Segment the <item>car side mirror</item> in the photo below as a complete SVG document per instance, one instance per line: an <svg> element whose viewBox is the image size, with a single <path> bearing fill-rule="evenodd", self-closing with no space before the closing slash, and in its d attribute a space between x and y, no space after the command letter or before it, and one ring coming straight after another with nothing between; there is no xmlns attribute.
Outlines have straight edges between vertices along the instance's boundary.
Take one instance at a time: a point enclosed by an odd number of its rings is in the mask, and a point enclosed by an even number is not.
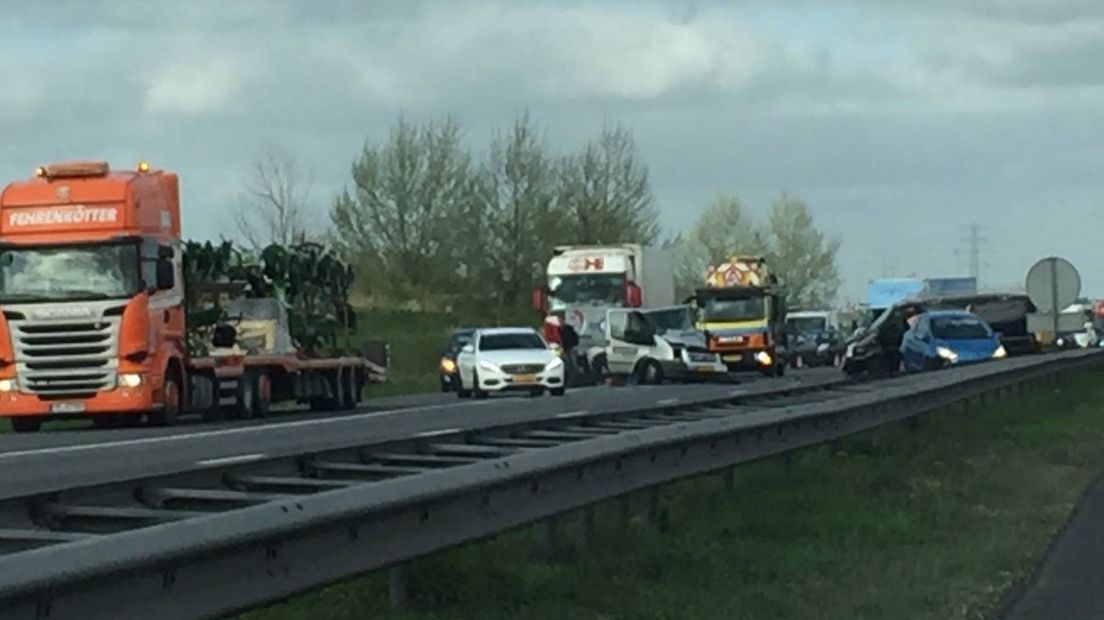
<svg viewBox="0 0 1104 620"><path fill-rule="evenodd" d="M475 353L474 345L470 344L466 344L460 349L461 353L470 354Z"/></svg>
<svg viewBox="0 0 1104 620"><path fill-rule="evenodd" d="M157 260L156 271L156 288L159 290L167 290L172 289L175 285L175 269L171 258L162 257Z"/></svg>

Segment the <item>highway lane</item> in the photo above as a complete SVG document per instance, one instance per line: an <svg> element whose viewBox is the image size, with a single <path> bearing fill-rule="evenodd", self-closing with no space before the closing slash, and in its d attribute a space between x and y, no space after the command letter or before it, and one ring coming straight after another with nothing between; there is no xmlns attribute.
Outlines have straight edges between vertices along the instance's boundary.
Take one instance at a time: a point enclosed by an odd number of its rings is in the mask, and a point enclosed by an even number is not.
<svg viewBox="0 0 1104 620"><path fill-rule="evenodd" d="M196 425L182 428L142 428L107 431L73 431L0 437L0 466L8 473L0 479L0 499L79 485L98 484L133 478L136 467L147 475L162 475L198 467L217 467L272 457L327 450L353 442L374 442L569 415L582 416L615 410L767 391L781 386L823 381L840 376L835 368L796 372L780 380L760 379L738 384L709 384L588 388L572 390L563 398L496 397L486 401L462 400L440 394L375 401L370 407L348 415L288 415L275 420Z"/></svg>

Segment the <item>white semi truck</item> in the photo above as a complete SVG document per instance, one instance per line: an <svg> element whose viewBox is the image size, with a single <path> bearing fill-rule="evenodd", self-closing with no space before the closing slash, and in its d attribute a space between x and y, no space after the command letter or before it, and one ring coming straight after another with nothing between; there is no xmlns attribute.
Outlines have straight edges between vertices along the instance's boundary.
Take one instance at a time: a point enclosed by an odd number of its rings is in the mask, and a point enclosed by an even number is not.
<svg viewBox="0 0 1104 620"><path fill-rule="evenodd" d="M607 311L612 308L653 308L674 305L675 289L672 251L668 249L637 244L617 244L613 245L561 246L556 248L546 267L546 285L535 290L533 300L535 308L544 314L543 334L550 343L561 344L564 325L570 325L578 337L572 367L577 371L574 375L597 379L606 369L605 352L606 338L604 325Z"/></svg>

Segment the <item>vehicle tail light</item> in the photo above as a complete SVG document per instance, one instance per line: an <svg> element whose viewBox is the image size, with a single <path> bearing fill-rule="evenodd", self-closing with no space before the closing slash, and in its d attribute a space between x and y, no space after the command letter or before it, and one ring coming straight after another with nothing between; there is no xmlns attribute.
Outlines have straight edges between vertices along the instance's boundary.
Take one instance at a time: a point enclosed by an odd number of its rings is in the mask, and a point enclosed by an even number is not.
<svg viewBox="0 0 1104 620"><path fill-rule="evenodd" d="M531 297L531 303L534 310L542 313L546 311L547 303L547 295L543 287L536 287L532 290Z"/></svg>
<svg viewBox="0 0 1104 620"><path fill-rule="evenodd" d="M543 334L547 343L561 343L560 332L558 325L547 321L545 321L542 326Z"/></svg>

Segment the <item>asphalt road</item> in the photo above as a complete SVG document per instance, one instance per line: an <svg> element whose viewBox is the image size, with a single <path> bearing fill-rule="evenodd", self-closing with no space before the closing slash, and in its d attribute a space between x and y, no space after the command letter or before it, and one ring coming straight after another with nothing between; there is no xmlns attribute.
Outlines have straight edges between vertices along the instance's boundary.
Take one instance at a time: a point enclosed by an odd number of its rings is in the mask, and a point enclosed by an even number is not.
<svg viewBox="0 0 1104 620"><path fill-rule="evenodd" d="M134 478L136 468L150 476L203 467L218 467L279 456L331 449L354 442L369 443L562 416L582 416L603 412L768 391L781 386L823 381L840 376L837 368L822 368L791 373L781 380L750 376L743 383L581 388L569 391L565 397L493 397L485 401L461 400L450 394L424 394L371 400L357 411L338 415L290 413L259 421L197 423L179 427L100 430L88 429L0 436L0 466L10 473L0 478L0 499L75 486L106 483Z"/></svg>

